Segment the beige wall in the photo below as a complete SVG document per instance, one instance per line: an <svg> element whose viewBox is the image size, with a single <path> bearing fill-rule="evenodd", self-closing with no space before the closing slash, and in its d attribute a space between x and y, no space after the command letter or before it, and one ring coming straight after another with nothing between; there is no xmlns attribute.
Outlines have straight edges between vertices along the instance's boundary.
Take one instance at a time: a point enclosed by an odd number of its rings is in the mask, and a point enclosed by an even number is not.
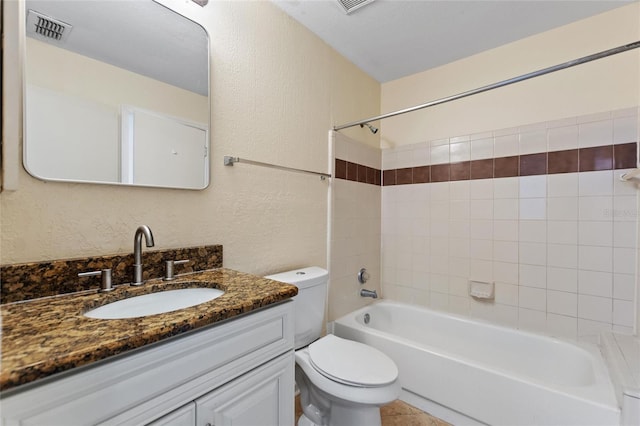
<svg viewBox="0 0 640 426"><path fill-rule="evenodd" d="M134 229L142 223L151 226L158 248L220 243L224 245L224 266L260 274L305 265L327 266L327 182L317 178L240 164L230 167L221 165L224 154L289 166L322 171L328 171L328 150L327 131L332 125L379 113L380 88L378 84L269 2L210 2L204 9L190 2L165 0L167 4L203 25L210 34L212 62L212 184L204 191L171 190L41 182L20 171L18 191L0 193L2 230L0 263L12 263L132 251ZM344 133L358 138L362 129L357 128ZM376 146L378 139L369 137L368 144Z"/></svg>
<svg viewBox="0 0 640 426"><path fill-rule="evenodd" d="M383 148L476 133L562 118L602 112L637 106L640 102L640 49L631 51L449 103L385 120L380 125ZM636 3L543 33L436 68L383 84L381 110L385 113L460 93L631 42L640 40L640 3Z"/></svg>

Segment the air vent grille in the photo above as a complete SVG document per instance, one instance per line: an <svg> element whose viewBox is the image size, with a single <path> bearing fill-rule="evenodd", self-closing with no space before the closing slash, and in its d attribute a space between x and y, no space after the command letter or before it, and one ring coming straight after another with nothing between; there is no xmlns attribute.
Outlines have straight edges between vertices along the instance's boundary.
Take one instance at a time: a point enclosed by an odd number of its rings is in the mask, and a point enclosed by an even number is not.
<svg viewBox="0 0 640 426"><path fill-rule="evenodd" d="M42 38L52 41L56 41L61 42L66 40L73 26L58 20L57 20L35 11L29 9L27 17L27 33L36 34Z"/></svg>
<svg viewBox="0 0 640 426"><path fill-rule="evenodd" d="M338 2L343 8L347 14L349 14L362 7L373 2L375 0L337 0Z"/></svg>

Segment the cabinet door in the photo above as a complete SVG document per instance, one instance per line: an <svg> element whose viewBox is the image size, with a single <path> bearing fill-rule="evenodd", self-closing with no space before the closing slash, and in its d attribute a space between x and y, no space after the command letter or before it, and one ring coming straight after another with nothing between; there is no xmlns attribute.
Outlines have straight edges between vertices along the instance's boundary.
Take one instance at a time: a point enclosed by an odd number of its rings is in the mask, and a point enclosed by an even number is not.
<svg viewBox="0 0 640 426"><path fill-rule="evenodd" d="M294 424L294 360L293 351L275 359L196 400L196 426L253 426L257 425L266 426L285 426Z"/></svg>
<svg viewBox="0 0 640 426"><path fill-rule="evenodd" d="M147 426L194 426L196 419L196 406L194 402L192 402L180 408L148 424Z"/></svg>

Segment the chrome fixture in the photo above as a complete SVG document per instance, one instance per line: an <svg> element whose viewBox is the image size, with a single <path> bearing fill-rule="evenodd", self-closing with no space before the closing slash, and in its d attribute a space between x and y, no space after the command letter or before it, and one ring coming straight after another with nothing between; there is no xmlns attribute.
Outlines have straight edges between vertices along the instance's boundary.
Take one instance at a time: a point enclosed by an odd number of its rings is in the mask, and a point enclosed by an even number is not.
<svg viewBox="0 0 640 426"><path fill-rule="evenodd" d="M378 297L376 290L361 289L360 292L360 296L363 297L370 297L374 299L377 299Z"/></svg>
<svg viewBox="0 0 640 426"><path fill-rule="evenodd" d="M357 121L335 126L332 130L337 131L359 125L368 125L368 122L380 120L449 102L502 87L572 67L628 51L634 49L640 48L640 40L593 54L525 74L512 78L471 90L411 107Z"/></svg>
<svg viewBox="0 0 640 426"><path fill-rule="evenodd" d="M78 273L78 277L97 276L101 276L101 285L100 292L108 292L113 290L112 281L112 269L108 268L109 269L104 269L93 271Z"/></svg>
<svg viewBox="0 0 640 426"><path fill-rule="evenodd" d="M362 128L365 126L367 126L372 133L375 134L378 132L378 128L377 128L373 126L368 123L360 123L360 127Z"/></svg>
<svg viewBox="0 0 640 426"><path fill-rule="evenodd" d="M300 173L309 174L320 176L321 180L325 180L327 178L331 178L331 174L289 167L272 164L258 161L250 160L238 157L230 156L224 156L224 166L232 166L236 163L243 163L275 169Z"/></svg>
<svg viewBox="0 0 640 426"><path fill-rule="evenodd" d="M187 259L183 260L167 260L165 263L165 275L164 280L167 281L173 280L175 279L174 272L174 266L187 263L190 260Z"/></svg>
<svg viewBox="0 0 640 426"><path fill-rule="evenodd" d="M149 227L145 225L140 225L135 232L134 243L134 277L133 281L131 285L138 286L143 283L142 278L142 267L143 269L142 260L142 236L144 235L147 248L148 247L154 247L154 241L152 233Z"/></svg>
<svg viewBox="0 0 640 426"><path fill-rule="evenodd" d="M369 280L370 276L371 275L367 272L366 268L361 268L357 275L357 278L360 284L364 284Z"/></svg>

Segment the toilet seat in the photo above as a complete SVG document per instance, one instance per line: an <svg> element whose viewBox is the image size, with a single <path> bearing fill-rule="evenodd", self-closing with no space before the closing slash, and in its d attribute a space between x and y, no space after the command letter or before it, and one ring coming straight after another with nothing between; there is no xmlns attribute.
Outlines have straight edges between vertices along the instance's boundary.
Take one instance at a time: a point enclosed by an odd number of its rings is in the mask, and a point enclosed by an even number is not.
<svg viewBox="0 0 640 426"><path fill-rule="evenodd" d="M310 363L315 370L329 379L346 385L369 388L386 386L396 381L398 374L398 370L394 362L386 355L377 349L361 343L345 339L332 335L328 335L310 344L308 350Z"/></svg>

